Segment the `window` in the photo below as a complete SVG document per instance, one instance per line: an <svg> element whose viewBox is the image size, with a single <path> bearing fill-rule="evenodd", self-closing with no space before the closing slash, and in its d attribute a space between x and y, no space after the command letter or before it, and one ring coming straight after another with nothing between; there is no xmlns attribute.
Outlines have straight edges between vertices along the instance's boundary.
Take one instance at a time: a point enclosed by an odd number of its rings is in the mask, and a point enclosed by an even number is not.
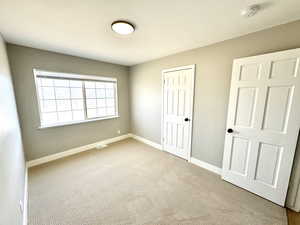
<svg viewBox="0 0 300 225"><path fill-rule="evenodd" d="M47 127L78 123L103 119L118 117L117 98L117 80L112 78L84 75L70 74L50 72L38 70L34 70L39 106L41 127Z"/></svg>

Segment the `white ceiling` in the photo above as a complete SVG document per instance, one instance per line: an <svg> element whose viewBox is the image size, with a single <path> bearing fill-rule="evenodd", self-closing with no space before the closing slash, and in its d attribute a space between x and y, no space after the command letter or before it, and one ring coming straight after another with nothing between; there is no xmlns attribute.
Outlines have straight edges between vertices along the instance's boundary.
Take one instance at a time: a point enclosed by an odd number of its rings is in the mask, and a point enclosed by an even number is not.
<svg viewBox="0 0 300 225"><path fill-rule="evenodd" d="M126 65L132 65L186 50L210 44L260 30L277 25L300 19L300 0L294 0L50 0L0 0L0 31L8 42L41 49ZM126 19L134 23L137 28L133 34L125 37L112 32L110 26L113 20ZM240 10L248 4L262 3L262 10L255 16L247 19L240 16Z"/></svg>

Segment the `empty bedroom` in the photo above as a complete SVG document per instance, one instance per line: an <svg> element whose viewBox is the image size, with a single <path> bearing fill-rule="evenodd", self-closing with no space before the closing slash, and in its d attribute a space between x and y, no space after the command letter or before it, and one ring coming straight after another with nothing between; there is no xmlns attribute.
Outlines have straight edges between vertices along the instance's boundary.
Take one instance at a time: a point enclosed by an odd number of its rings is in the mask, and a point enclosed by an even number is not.
<svg viewBox="0 0 300 225"><path fill-rule="evenodd" d="M296 0L200 0L109 0L55 0L49 1L27 0L0 0L0 225L300 225L300 2Z"/></svg>

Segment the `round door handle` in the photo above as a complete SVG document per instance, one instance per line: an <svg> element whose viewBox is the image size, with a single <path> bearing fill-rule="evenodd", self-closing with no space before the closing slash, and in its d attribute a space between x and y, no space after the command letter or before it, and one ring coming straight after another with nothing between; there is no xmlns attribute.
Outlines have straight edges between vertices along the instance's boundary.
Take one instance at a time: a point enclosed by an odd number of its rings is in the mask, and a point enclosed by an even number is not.
<svg viewBox="0 0 300 225"><path fill-rule="evenodd" d="M235 131L233 129L229 128L227 131L227 133L233 133Z"/></svg>
<svg viewBox="0 0 300 225"><path fill-rule="evenodd" d="M184 121L187 122L191 120L189 118L185 118Z"/></svg>

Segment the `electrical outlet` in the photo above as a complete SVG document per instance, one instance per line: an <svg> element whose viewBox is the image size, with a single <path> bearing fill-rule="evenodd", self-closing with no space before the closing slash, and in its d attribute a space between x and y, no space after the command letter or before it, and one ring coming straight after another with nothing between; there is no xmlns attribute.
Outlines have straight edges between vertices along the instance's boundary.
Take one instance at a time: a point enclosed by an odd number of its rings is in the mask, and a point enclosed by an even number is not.
<svg viewBox="0 0 300 225"><path fill-rule="evenodd" d="M19 208L21 213L23 214L23 209L24 211L23 204L22 200L21 199L19 202Z"/></svg>
<svg viewBox="0 0 300 225"><path fill-rule="evenodd" d="M119 134L122 132L119 130L116 132Z"/></svg>

